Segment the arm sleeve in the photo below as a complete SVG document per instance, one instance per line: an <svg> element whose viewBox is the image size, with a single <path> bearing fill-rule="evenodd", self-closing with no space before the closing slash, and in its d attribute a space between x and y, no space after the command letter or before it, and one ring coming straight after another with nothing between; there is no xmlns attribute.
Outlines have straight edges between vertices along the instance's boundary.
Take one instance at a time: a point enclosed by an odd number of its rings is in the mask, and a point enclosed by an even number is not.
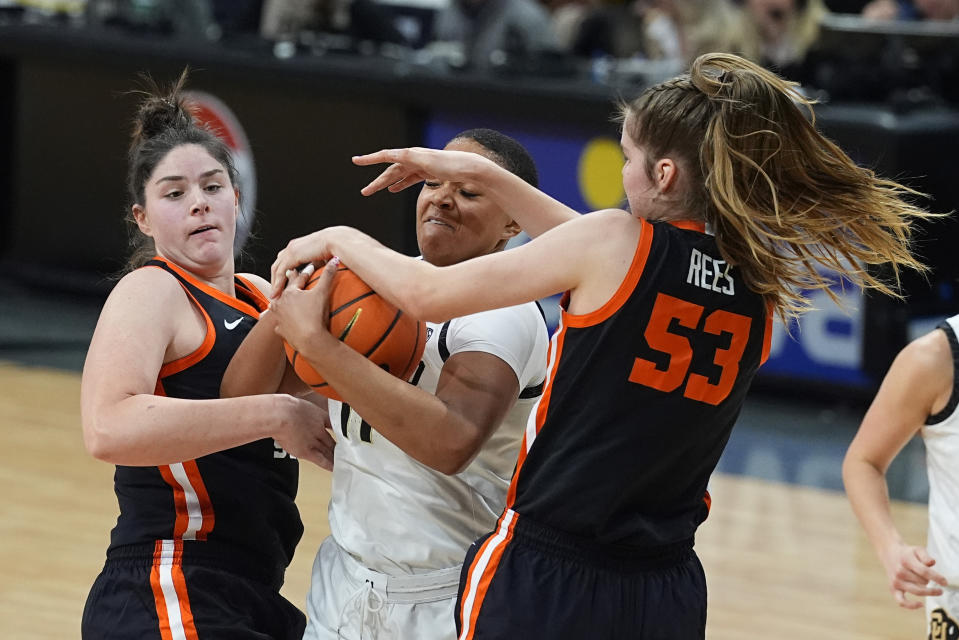
<svg viewBox="0 0 959 640"><path fill-rule="evenodd" d="M446 348L450 355L463 352L484 352L497 356L513 369L519 384L520 391L529 386L540 383L545 376L547 330L543 316L534 302L479 313L451 320L446 336Z"/></svg>

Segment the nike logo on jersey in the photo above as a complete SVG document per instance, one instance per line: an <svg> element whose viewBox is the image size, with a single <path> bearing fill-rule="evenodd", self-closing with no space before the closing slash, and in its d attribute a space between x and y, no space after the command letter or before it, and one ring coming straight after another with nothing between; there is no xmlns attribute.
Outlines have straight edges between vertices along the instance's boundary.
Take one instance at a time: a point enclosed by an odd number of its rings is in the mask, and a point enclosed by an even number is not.
<svg viewBox="0 0 959 640"><path fill-rule="evenodd" d="M243 319L242 316L231 322L228 322L225 318L223 321L224 327L228 330L232 330L236 328L240 323Z"/></svg>

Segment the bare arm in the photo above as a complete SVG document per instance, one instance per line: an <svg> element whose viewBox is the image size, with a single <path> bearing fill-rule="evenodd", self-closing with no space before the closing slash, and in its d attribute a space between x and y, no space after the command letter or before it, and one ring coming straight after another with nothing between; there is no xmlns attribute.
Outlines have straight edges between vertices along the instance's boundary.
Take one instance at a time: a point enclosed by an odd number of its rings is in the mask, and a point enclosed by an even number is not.
<svg viewBox="0 0 959 640"><path fill-rule="evenodd" d="M892 518L885 474L892 460L921 427L928 416L942 409L949 400L953 377L953 361L947 338L942 331L935 331L909 344L895 359L846 454L843 464L843 477L846 491L855 513L886 570L890 588L899 605L908 608L919 608L923 603L907 599L905 594L910 593L918 596L939 595L942 589L926 587L929 580L945 585L945 578L931 568L935 562L922 546L913 546L904 542Z"/></svg>
<svg viewBox="0 0 959 640"><path fill-rule="evenodd" d="M115 287L102 311L85 361L81 390L81 409L85 445L94 457L121 465L158 465L187 460L266 437L274 437L290 453L328 467L333 442L323 428L323 417L313 404L285 395L268 395L234 399L189 400L155 395L155 385L163 363L189 354L191 341L181 339L188 331L195 312L176 280L160 270L144 269L129 274Z"/></svg>
<svg viewBox="0 0 959 640"><path fill-rule="evenodd" d="M357 412L381 434L421 463L447 474L457 473L467 466L499 425L518 396L519 382L511 367L495 355L479 352L466 352L453 355L444 365L435 396L389 374L332 336L326 328L328 322L316 323L315 318L328 318L328 299L333 270L329 269L313 289L306 291L299 289L303 282L300 278L273 303L279 330Z"/></svg>
<svg viewBox="0 0 959 640"><path fill-rule="evenodd" d="M536 237L558 225L578 217L579 213L529 184L511 172L479 154L461 151L438 150L423 148L410 148L381 151L352 158L355 164L365 166L382 163L394 163L360 192L367 196L385 188L395 193L429 178L444 180L463 180L483 186L485 193L516 221L529 236Z"/></svg>
<svg viewBox="0 0 959 640"><path fill-rule="evenodd" d="M611 210L583 216L555 228L523 246L440 268L392 251L361 232L347 227L332 227L292 241L279 255L272 269L274 296L286 285L286 270L306 262L327 260L336 255L376 291L417 318L438 322L485 310L515 305L569 290L573 294L574 313L586 313L599 307L611 297L627 272L640 234L640 222L625 212Z"/></svg>

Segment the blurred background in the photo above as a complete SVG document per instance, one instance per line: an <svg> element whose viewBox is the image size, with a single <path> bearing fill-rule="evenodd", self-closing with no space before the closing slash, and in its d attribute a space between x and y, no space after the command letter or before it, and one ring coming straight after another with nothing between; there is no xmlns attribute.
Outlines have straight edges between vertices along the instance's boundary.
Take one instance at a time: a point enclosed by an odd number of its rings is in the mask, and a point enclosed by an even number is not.
<svg viewBox="0 0 959 640"><path fill-rule="evenodd" d="M189 64L191 93L199 115L222 133L234 152L241 172L242 218L237 248L241 269L265 275L276 253L291 238L334 223L357 226L397 250L414 255L413 193L362 198L359 192L376 170L355 168L349 157L385 147L442 145L460 130L480 126L500 129L526 144L537 160L543 190L582 212L624 204L614 103L682 71L699 52L722 50L744 55L800 83L803 93L818 100L817 125L861 164L928 194L923 206L941 213L959 208L959 171L952 155L959 146L959 0L81 0L0 0L0 362L79 373L100 307L127 255L125 155L140 73L168 83ZM929 277L905 274L902 302L875 298L838 281L839 307L823 295L798 327L777 326L770 360L762 370L718 471L838 491L842 455L883 375L901 346L959 309L957 302L959 224L954 216L917 229L917 251L933 267ZM888 475L893 499L923 503L927 496L922 446L917 438L896 460Z"/></svg>

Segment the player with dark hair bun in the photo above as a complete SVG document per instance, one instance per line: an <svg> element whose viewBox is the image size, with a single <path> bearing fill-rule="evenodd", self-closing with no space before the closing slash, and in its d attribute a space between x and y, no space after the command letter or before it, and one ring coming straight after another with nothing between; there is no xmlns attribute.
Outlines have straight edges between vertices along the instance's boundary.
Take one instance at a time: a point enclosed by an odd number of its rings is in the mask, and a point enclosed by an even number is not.
<svg viewBox="0 0 959 640"><path fill-rule="evenodd" d="M118 281L101 312L82 373L81 408L85 446L94 457L116 465L115 486L119 509L104 567L89 593L82 619L82 637L87 639L130 638L149 640L220 638L300 639L305 623L304 614L278 594L303 529L295 503L299 458L330 468L333 444L325 411L307 400L283 393L236 399L218 399L221 377L233 354L267 305L264 279L234 272L233 246L239 199L232 160L226 145L210 131L197 125L181 95L185 74L166 92L151 83L137 113L129 158L130 217L137 236L130 272Z"/></svg>

